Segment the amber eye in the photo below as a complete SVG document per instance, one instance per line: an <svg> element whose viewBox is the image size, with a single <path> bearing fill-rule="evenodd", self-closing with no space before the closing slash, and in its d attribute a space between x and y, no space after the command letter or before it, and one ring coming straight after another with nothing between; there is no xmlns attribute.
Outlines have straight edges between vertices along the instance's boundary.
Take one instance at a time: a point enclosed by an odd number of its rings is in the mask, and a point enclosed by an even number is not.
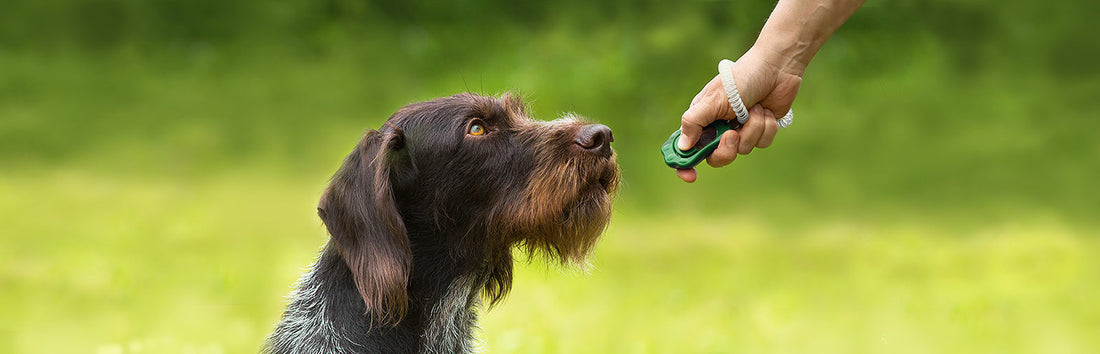
<svg viewBox="0 0 1100 354"><path fill-rule="evenodd" d="M485 134L486 132L485 128L480 124L479 123L475 123L470 125L468 129L468 133L469 135L480 136Z"/></svg>

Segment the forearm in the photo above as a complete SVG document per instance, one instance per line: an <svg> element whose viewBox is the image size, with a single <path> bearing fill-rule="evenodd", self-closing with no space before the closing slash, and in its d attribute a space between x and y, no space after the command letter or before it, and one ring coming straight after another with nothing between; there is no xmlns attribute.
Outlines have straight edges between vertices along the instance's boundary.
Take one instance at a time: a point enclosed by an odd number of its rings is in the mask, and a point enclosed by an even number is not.
<svg viewBox="0 0 1100 354"><path fill-rule="evenodd" d="M812 58L826 41L863 3L863 0L780 0L764 26L752 50L761 52L762 57L783 72L801 77Z"/></svg>

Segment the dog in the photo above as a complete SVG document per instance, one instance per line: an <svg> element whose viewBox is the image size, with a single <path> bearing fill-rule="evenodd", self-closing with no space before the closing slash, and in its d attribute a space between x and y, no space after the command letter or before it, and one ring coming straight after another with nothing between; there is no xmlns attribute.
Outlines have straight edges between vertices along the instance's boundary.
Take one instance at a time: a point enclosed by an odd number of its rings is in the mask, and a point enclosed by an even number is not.
<svg viewBox="0 0 1100 354"><path fill-rule="evenodd" d="M609 127L588 123L573 114L548 122L530 119L520 98L511 94L489 97L466 93L408 105L395 112L380 129L368 131L345 159L321 197L317 212L331 236L311 269L301 277L280 322L263 347L266 353L469 353L475 349L473 330L481 297L492 307L510 291L513 272L513 250L569 265L583 265L596 240L608 224L620 174L610 143L614 140Z"/></svg>

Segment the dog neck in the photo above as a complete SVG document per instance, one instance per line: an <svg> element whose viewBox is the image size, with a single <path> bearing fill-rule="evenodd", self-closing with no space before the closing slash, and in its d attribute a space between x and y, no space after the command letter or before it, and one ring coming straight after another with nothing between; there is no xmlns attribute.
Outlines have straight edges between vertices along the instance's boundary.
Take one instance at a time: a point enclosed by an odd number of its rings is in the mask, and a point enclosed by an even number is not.
<svg viewBox="0 0 1100 354"><path fill-rule="evenodd" d="M431 251L414 258L414 273L408 284L409 306L406 316L394 327L372 325L369 315L365 315L365 306L355 286L350 270L332 245L326 247L310 271L302 276L281 321L267 342L265 351L275 353L298 352L392 352L393 348L408 348L408 352L437 353L472 353L475 349L473 331L476 327L476 317L479 295L486 283L486 272L476 267L472 269L441 261L450 257L438 257Z"/></svg>
<svg viewBox="0 0 1100 354"><path fill-rule="evenodd" d="M454 279L431 307L423 335L425 352L434 353L473 353L476 346L473 331L476 327L477 316L476 312L479 304L479 295L484 285L484 277L476 274L467 274Z"/></svg>

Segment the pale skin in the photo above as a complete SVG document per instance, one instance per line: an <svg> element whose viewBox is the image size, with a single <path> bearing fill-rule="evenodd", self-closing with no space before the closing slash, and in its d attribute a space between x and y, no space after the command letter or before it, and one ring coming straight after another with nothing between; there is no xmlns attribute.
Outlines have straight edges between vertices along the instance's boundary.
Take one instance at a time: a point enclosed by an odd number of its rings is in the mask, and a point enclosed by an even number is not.
<svg viewBox="0 0 1100 354"><path fill-rule="evenodd" d="M733 162L738 154L747 155L755 148L766 148L772 144L778 129L776 112L786 112L790 109L799 89L805 70L812 58L829 37L863 4L863 0L780 0L764 26L756 42L733 66L733 75L743 102L749 109L749 119L740 131L731 130L722 135L719 145L706 160L711 167L723 167ZM720 79L716 74L693 99L681 119L682 134L677 145L682 150L690 149L698 139L703 127L718 119L734 119L734 113L729 104ZM698 178L695 169L677 169L677 175L686 182L693 182Z"/></svg>

